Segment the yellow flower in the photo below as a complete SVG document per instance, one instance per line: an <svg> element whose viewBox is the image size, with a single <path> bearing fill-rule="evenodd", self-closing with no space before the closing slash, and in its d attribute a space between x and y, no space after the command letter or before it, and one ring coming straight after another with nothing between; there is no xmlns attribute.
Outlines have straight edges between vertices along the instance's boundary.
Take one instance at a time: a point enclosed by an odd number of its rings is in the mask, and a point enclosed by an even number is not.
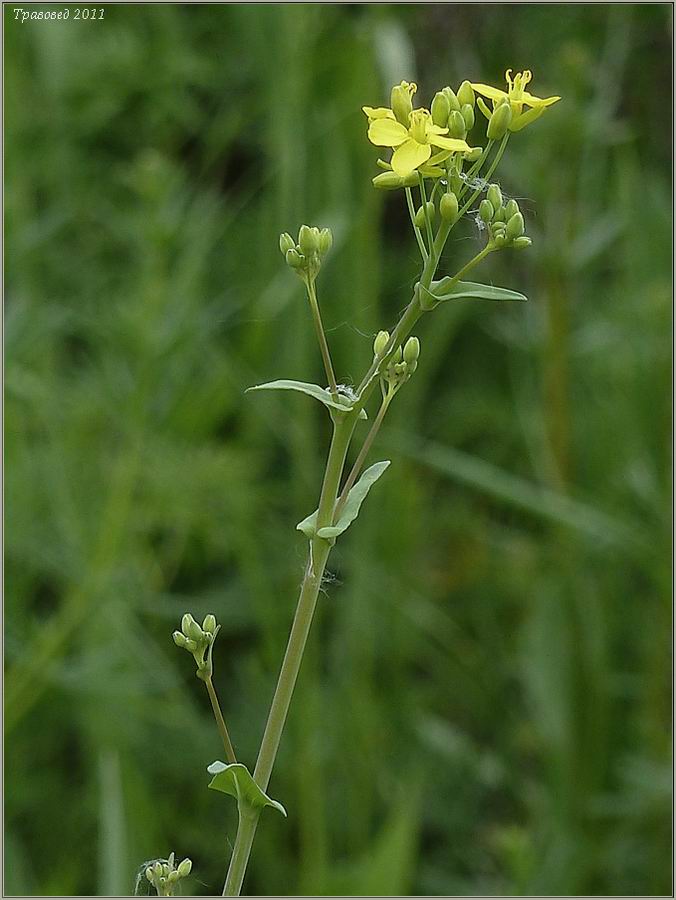
<svg viewBox="0 0 676 900"><path fill-rule="evenodd" d="M526 86L532 79L532 74L529 69L512 76L512 70L508 69L505 74L508 90L504 91L482 83L471 83L476 92L492 100L494 108L503 102L509 101L512 111L512 119L509 127L510 131L517 131L539 118L547 107L561 99L558 95L544 99L533 96L525 90ZM491 114L484 102L480 98L478 102L484 114L489 119ZM523 113L524 105L530 108Z"/></svg>
<svg viewBox="0 0 676 900"><path fill-rule="evenodd" d="M430 160L433 146L445 152L435 155L434 162L447 158L452 152L470 152L472 148L463 140L449 138L444 136L449 129L434 125L430 112L424 109L414 110L409 114L409 128L396 120L393 112L389 109L364 107L370 123L368 133L369 139L374 145L395 148L391 163L393 171L401 177L406 177Z"/></svg>

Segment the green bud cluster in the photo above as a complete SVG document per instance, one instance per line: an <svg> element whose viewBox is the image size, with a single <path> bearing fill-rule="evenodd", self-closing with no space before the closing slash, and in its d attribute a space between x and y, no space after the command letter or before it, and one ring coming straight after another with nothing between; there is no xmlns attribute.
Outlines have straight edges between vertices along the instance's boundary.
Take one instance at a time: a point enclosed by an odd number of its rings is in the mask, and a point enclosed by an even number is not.
<svg viewBox="0 0 676 900"><path fill-rule="evenodd" d="M420 343L417 337L409 337L404 346L400 346L390 358L386 368L382 375L383 389L386 395L393 395L413 374L417 368L420 351ZM376 345L381 335L387 335L387 341L381 343L382 350L380 356L384 352L384 348L389 340L388 332L380 332L374 343L374 351L376 351Z"/></svg>
<svg viewBox="0 0 676 900"><path fill-rule="evenodd" d="M219 629L214 614L206 615L201 626L197 622L190 613L185 613L181 621L181 630L174 631L172 636L175 644L191 653L197 665L197 676L203 680L208 680L212 674L212 647Z"/></svg>
<svg viewBox="0 0 676 900"><path fill-rule="evenodd" d="M525 225L523 216L515 199L509 199L505 204L500 187L496 184L491 184L487 191L486 198L480 202L478 214L480 219L489 228L489 240L495 249L511 246L517 249L522 249L531 245L532 241L525 234Z"/></svg>
<svg viewBox="0 0 676 900"><path fill-rule="evenodd" d="M188 858L184 859L176 867L173 851L167 860L156 860L145 868L145 877L155 889L159 896L173 896L173 890L179 880L190 874L192 867L192 861Z"/></svg>
<svg viewBox="0 0 676 900"><path fill-rule="evenodd" d="M299 230L297 242L288 232L281 233L279 240L279 246L288 266L293 269L302 277L316 277L321 265L321 261L331 248L333 243L333 237L330 229L313 227L302 225Z"/></svg>

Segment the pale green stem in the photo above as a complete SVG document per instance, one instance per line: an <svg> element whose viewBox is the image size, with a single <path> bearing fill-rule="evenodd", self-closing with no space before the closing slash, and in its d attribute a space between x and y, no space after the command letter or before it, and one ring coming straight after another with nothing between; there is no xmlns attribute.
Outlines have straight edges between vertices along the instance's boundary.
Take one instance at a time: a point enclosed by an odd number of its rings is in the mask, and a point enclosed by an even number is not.
<svg viewBox="0 0 676 900"><path fill-rule="evenodd" d="M428 210L426 192L424 182L424 178L419 172L419 183L422 207L424 211L424 215L429 246L431 254L433 252L434 240L431 219Z"/></svg>
<svg viewBox="0 0 676 900"><path fill-rule="evenodd" d="M428 255L420 230L415 223L415 209L411 189L406 186L405 191L407 204L410 217L415 235L423 260L427 261Z"/></svg>
<svg viewBox="0 0 676 900"><path fill-rule="evenodd" d="M303 656L320 589L324 570L332 546L326 541L315 537L311 542L299 599L277 685L270 710L253 776L255 781L263 791L267 789ZM331 523L347 451L357 419L356 413L351 413L335 422L320 499L318 514L318 528ZM257 817L253 818L240 817L236 840L223 892L223 896L239 896L258 821Z"/></svg>
<svg viewBox="0 0 676 900"><path fill-rule="evenodd" d="M504 153L510 133L508 130L504 136L492 163L485 176L485 180L489 181ZM458 213L458 220L468 211L482 192L481 187L475 191L467 202Z"/></svg>
<svg viewBox="0 0 676 900"><path fill-rule="evenodd" d="M355 461L342 490L334 511L334 521L337 520L351 490L357 479L377 434L381 426L390 403L395 393L388 392L384 397L379 411Z"/></svg>
<svg viewBox="0 0 676 900"><path fill-rule="evenodd" d="M209 676L205 683L220 735L222 739L227 759L229 763L233 763L237 762L235 754L221 709L211 676Z"/></svg>
<svg viewBox="0 0 676 900"><path fill-rule="evenodd" d="M337 385L329 349L324 330L317 298L314 278L308 277L305 282L311 309L313 321L315 328L326 373L331 393L337 397Z"/></svg>
<svg viewBox="0 0 676 900"><path fill-rule="evenodd" d="M484 164L489 153L494 143L494 140L489 140L484 148L480 157L471 167L465 175L467 181L477 175ZM464 187L459 191L458 199L460 199L470 187L466 181Z"/></svg>

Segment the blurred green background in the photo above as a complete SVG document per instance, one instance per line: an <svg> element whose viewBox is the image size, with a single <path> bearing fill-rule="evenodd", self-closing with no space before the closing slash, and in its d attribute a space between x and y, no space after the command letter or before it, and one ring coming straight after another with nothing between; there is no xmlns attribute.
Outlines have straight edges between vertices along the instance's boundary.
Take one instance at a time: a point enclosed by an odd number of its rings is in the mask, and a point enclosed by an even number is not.
<svg viewBox="0 0 676 900"><path fill-rule="evenodd" d="M671 890L670 424L671 310L671 5L258 5L106 5L104 20L19 23L5 6L6 325L5 892L11 894L128 894L142 861L174 851L195 862L187 893L219 894L237 819L233 802L206 789L205 765L223 754L202 686L170 636L184 610L215 613L223 624L216 655L216 681L240 758L253 764L292 616L306 548L294 525L315 507L330 426L321 406L291 394L243 395L246 386L279 377L323 380L301 284L282 264L277 235L306 221L333 227L337 245L320 279L320 296L340 378L357 382L370 359L372 335L395 321L417 276L417 255L402 197L372 189L377 152L366 140L362 104L381 105L395 80L416 79L421 102L465 77L500 84L506 67L534 69L533 93L564 100L511 141L499 181L525 210L532 251L491 257L475 277L525 291L529 305L456 304L422 320L422 365L397 402L372 458L394 463L335 552L271 786L290 816L264 815L245 888L248 894L668 894ZM477 251L480 239L470 220L455 232L445 258L451 272Z"/></svg>

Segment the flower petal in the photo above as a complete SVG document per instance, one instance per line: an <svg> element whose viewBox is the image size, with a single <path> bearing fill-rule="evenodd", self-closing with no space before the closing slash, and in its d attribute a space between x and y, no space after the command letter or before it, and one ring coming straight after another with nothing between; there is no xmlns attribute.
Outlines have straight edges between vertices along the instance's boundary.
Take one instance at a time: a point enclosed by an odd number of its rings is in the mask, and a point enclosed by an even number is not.
<svg viewBox="0 0 676 900"><path fill-rule="evenodd" d="M429 158L427 165L434 166L441 162L446 160L450 156L452 151L446 150L441 150Z"/></svg>
<svg viewBox="0 0 676 900"><path fill-rule="evenodd" d="M550 106L561 99L559 96L555 96L544 99L538 98L524 91L521 99L527 105L534 108Z"/></svg>
<svg viewBox="0 0 676 900"><path fill-rule="evenodd" d="M428 144L421 144L411 138L396 149L392 158L392 167L395 173L403 177L408 175L429 159L431 152L431 146Z"/></svg>
<svg viewBox="0 0 676 900"><path fill-rule="evenodd" d="M401 124L389 118L379 118L371 121L368 132L368 137L371 142L377 146L397 147L409 138L407 129Z"/></svg>
<svg viewBox="0 0 676 900"><path fill-rule="evenodd" d="M545 112L545 106L538 106L530 109L512 118L508 129L512 132L519 131L527 125L535 121Z"/></svg>
<svg viewBox="0 0 676 900"><path fill-rule="evenodd" d="M472 148L463 140L450 138L443 136L439 136L431 135L429 139L432 145L454 152L469 152Z"/></svg>
<svg viewBox="0 0 676 900"><path fill-rule="evenodd" d="M383 118L387 118L394 119L394 115L391 109L387 108L374 108L367 106L363 106L362 109L364 113L368 116L369 120L373 120Z"/></svg>
<svg viewBox="0 0 676 900"><path fill-rule="evenodd" d="M500 100L507 97L507 93L501 90L482 83L472 83L472 88L479 93L493 100Z"/></svg>
<svg viewBox="0 0 676 900"><path fill-rule="evenodd" d="M426 132L429 134L445 134L448 132L448 128L443 128L438 126L431 122L429 122L426 127Z"/></svg>

